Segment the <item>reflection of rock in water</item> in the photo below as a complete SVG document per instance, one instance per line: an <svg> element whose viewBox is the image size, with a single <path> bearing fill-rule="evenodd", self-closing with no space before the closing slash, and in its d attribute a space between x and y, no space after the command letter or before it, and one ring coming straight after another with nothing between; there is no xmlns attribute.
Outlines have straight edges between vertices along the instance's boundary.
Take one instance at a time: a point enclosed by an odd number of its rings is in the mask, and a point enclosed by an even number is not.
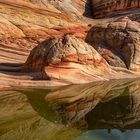
<svg viewBox="0 0 140 140"><path fill-rule="evenodd" d="M96 106L99 102L107 93L112 87L116 85L116 83L110 84L102 82L102 83L91 84L79 85L75 85L67 86L59 88L47 90L33 90L23 91L27 96L33 108L42 116L48 120L53 121L57 121L65 123L73 123L81 119L86 114ZM103 89L106 87L106 90Z"/></svg>
<svg viewBox="0 0 140 140"><path fill-rule="evenodd" d="M116 128L121 130L124 131L128 129L140 128L140 82L138 81L139 82L135 82L128 87L125 88L124 92L121 93L120 96L108 101L106 97L106 101L98 104L93 110L86 115L86 118L85 116L88 125L88 129L111 129Z"/></svg>
<svg viewBox="0 0 140 140"><path fill-rule="evenodd" d="M58 111L62 114L65 119L67 118L67 122L71 122L69 123L74 124L77 122L81 120L83 121L84 116L94 108L107 94L111 89L121 84L123 85L129 82L123 81L122 81L118 83L118 81L113 81L115 82L102 82L94 84L76 85L69 86L60 88L60 89L50 92L46 97L46 101L49 102L57 104L57 106L61 106L60 107Z"/></svg>
<svg viewBox="0 0 140 140"><path fill-rule="evenodd" d="M121 130L137 128L139 127L139 120L140 114L139 116L140 94L140 81L132 82L133 83L126 82L122 81L124 82L101 83L94 86L92 85L86 85L85 87L77 86L72 86L64 88L52 92L46 96L46 100L50 102L56 101L54 102L61 107L57 110L63 114L64 119L65 117L67 118L67 122L71 123L73 125L86 129L99 129L103 129L107 128L109 129L116 128Z"/></svg>
<svg viewBox="0 0 140 140"><path fill-rule="evenodd" d="M126 127L129 128L133 128L133 124L137 121L139 115L137 111L140 108L138 107L139 103L139 81L135 82L131 81L112 81L110 82L103 82L94 84L76 85L67 86L48 90L32 90L24 91L26 94L31 104L36 111L43 117L48 120L66 123L74 125L74 126L86 129L88 127L89 129L94 128L92 129L103 128L118 128L122 129Z"/></svg>
<svg viewBox="0 0 140 140"><path fill-rule="evenodd" d="M35 136L41 137L37 139L45 138L48 140L47 135L51 130L51 134L55 136L62 130L64 133L64 129L62 123L69 124L77 128L82 129L106 129L110 130L114 128L119 129L123 131L130 129L140 128L140 81L110 81L108 82L101 82L92 84L78 85L74 85L62 87L57 87L53 89L26 89L18 91L14 90L6 91L0 91L1 95L0 96L0 107L1 111L0 124L0 135L6 134L7 137L12 136L18 137L20 133L24 137ZM52 123L48 121L56 122L60 123ZM74 133L75 135L80 132L79 131ZM75 131L73 128L69 131ZM18 132L22 128L23 131ZM28 97L28 102L26 97L26 96ZM30 101L31 107L29 104ZM20 93L26 94L24 95Z"/></svg>
<svg viewBox="0 0 140 140"><path fill-rule="evenodd" d="M71 140L72 138L77 136L80 132L77 130L72 128L64 127L64 125L60 124L56 124L42 118L40 114L39 115L37 114L41 112L41 109L45 103L46 102L41 102L41 98L42 100L45 94L46 96L47 91L45 90L40 90L40 93L38 97L36 95L38 91L39 90L32 90L32 92L29 92L30 95L28 96L30 101L30 99L32 100L32 104L36 104L36 108L35 108L38 113L34 111L27 99L25 95L21 93L11 89L10 90L6 89L8 90L0 90L0 140L45 140L64 139ZM47 114L48 112L49 111L45 109ZM26 92L28 95L28 91ZM32 96L31 98L29 97Z"/></svg>

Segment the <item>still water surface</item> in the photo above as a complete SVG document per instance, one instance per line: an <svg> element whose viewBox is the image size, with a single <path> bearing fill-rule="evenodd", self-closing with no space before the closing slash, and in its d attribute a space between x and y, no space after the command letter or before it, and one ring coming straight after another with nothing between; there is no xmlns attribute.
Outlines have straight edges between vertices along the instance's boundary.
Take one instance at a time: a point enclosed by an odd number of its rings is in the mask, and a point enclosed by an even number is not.
<svg viewBox="0 0 140 140"><path fill-rule="evenodd" d="M32 88L24 89L18 89L20 88L0 90L0 140L140 140L140 80L133 81L127 80L123 80L121 81L114 81L94 83L82 85L73 85L62 87L57 87L49 89L30 89Z"/></svg>

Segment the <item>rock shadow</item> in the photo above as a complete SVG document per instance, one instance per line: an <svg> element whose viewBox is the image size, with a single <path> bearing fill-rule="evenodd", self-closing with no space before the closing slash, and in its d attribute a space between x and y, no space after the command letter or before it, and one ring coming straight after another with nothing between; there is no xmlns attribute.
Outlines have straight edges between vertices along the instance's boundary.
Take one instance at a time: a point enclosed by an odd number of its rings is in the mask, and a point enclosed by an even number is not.
<svg viewBox="0 0 140 140"><path fill-rule="evenodd" d="M90 18L92 17L92 0L87 0L85 6L85 10L83 14L83 16Z"/></svg>

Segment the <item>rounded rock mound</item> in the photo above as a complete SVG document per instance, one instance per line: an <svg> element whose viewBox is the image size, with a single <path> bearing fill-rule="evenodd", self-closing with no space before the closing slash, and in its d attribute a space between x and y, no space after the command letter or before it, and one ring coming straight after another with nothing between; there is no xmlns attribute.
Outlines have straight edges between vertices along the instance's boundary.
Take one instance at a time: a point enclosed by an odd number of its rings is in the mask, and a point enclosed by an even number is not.
<svg viewBox="0 0 140 140"><path fill-rule="evenodd" d="M120 67L126 68L133 71L138 72L140 71L140 55L139 57L140 51L140 23L139 23L135 21L132 21L128 18L126 17L115 21L104 24L97 25L90 29L90 30L87 36L86 41L94 47L111 66Z"/></svg>
<svg viewBox="0 0 140 140"><path fill-rule="evenodd" d="M61 80L73 83L84 83L93 81L104 80L109 76L109 66L103 57L91 46L87 44L84 40L77 38L72 35L64 35L66 36L55 38L57 37L52 37L46 40L33 49L30 54L24 66L23 71L26 72L41 72L41 71L45 72L46 77L50 79Z"/></svg>

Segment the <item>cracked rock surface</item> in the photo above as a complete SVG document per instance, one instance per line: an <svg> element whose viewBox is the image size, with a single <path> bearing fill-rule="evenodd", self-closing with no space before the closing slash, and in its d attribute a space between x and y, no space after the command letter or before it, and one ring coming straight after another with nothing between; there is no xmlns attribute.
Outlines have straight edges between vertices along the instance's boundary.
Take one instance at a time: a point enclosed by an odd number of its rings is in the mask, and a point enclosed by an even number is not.
<svg viewBox="0 0 140 140"><path fill-rule="evenodd" d="M117 12L115 11L119 11L123 12L124 10L137 9L140 7L140 1L138 0L92 0L93 10L93 16L97 17L97 18L106 16L110 14Z"/></svg>
<svg viewBox="0 0 140 140"><path fill-rule="evenodd" d="M48 77L48 78L53 79L64 80L73 83L82 83L86 82L99 80L102 79L102 80L108 77L109 71L108 73L109 66L100 54L91 46L86 43L81 39L77 39L77 38L71 35L66 35L66 36L59 38L51 38L45 41L33 49L30 54L24 66L23 71L26 72L35 72L44 71Z"/></svg>
<svg viewBox="0 0 140 140"><path fill-rule="evenodd" d="M139 67L140 61L139 55L140 51L140 25L138 22L132 21L128 18L126 17L106 24L102 24L92 27L87 36L87 41L94 46L99 53L105 58L110 65L117 67L123 67L129 69L129 70L138 71L140 70L140 65Z"/></svg>

